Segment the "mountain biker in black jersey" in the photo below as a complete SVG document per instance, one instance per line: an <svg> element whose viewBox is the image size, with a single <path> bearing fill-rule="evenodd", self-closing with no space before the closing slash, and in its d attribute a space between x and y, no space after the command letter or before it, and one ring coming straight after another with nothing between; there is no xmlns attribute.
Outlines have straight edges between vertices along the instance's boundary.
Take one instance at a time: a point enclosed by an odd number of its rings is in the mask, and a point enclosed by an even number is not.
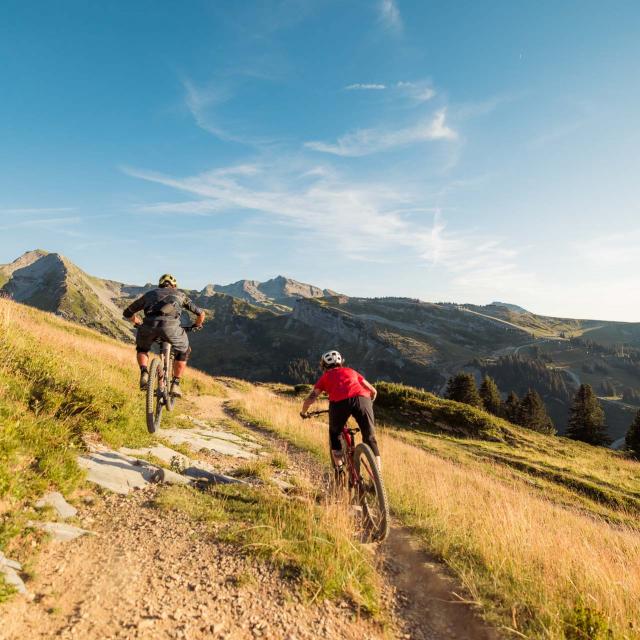
<svg viewBox="0 0 640 640"><path fill-rule="evenodd" d="M202 327L205 317L204 311L198 307L181 291L177 290L177 279L170 274L165 274L160 277L158 287L147 292L128 306L123 312L123 316L138 328L136 340L137 361L140 367L140 390L146 390L149 380L148 366L149 360L148 352L156 340L166 341L172 344L175 355L170 392L173 396L181 397L180 379L184 372L190 352L189 341L184 328L180 326L180 317L183 308L197 316L193 329L197 330ZM144 320L141 320L137 312L144 310Z"/></svg>

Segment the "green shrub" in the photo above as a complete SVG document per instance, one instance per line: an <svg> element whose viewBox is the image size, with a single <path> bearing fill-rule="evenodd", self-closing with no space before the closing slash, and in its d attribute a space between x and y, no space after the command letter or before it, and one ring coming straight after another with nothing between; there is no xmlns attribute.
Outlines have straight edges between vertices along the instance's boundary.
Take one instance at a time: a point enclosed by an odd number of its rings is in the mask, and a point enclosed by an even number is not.
<svg viewBox="0 0 640 640"><path fill-rule="evenodd" d="M595 609L587 606L580 602L574 608L565 620L565 638L568 640L608 640L614 637L603 615Z"/></svg>
<svg viewBox="0 0 640 640"><path fill-rule="evenodd" d="M378 395L376 402L376 409L381 409L383 413L395 423L409 422L412 427L427 431L446 432L457 436L470 437L492 440L502 440L512 428L507 422L480 409L458 402L441 398L431 393L400 384L381 382L376 384Z"/></svg>

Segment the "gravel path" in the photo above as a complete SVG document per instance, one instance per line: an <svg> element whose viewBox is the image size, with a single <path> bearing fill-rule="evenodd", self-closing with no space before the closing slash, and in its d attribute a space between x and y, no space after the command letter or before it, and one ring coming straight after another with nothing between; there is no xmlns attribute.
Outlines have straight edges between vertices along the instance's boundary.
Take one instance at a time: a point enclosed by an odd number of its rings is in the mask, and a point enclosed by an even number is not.
<svg viewBox="0 0 640 640"><path fill-rule="evenodd" d="M150 485L125 496L110 494L81 510L81 522L97 534L68 544L49 544L38 559L35 580L28 584L35 601L19 597L0 609L0 638L11 640L59 638L103 639L128 638L162 639L239 638L282 638L302 640L321 637L332 639L381 637L379 630L365 621L357 619L350 607L326 602L306 607L297 596L295 585L284 579L269 564L245 555L235 547L214 541L205 526L190 521L180 513L161 511L154 507L153 500L158 488Z"/></svg>
<svg viewBox="0 0 640 640"><path fill-rule="evenodd" d="M78 524L96 534L69 542L45 544L34 566L34 578L27 583L32 599L18 596L0 607L0 640L42 639L55 637L93 640L133 638L156 639L276 638L285 640L407 638L418 640L494 640L499 636L478 618L471 607L453 594L462 592L439 564L418 549L407 530L396 525L386 543L370 549L380 560L379 567L386 580L382 600L387 611L386 628L360 617L348 602L302 602L296 584L269 564L215 538L209 525L194 522L181 512L160 510L155 503L158 485L145 485L126 495L107 493L90 499L79 508ZM253 429L255 438L270 449L285 453L289 461L288 469L278 472L283 480L294 479L316 487L325 473L316 459L262 429ZM229 426L230 417L221 398L204 397L183 405L192 417ZM198 457L229 473L245 461L213 451L200 451Z"/></svg>

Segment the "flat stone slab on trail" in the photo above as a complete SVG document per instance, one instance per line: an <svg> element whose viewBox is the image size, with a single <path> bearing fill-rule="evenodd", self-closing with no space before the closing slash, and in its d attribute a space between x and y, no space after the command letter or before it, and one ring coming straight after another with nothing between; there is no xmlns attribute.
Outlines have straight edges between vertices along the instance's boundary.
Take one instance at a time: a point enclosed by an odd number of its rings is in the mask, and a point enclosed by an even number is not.
<svg viewBox="0 0 640 640"><path fill-rule="evenodd" d="M28 526L39 529L51 535L54 540L66 542L91 533L90 531L64 523L52 522L29 521Z"/></svg>
<svg viewBox="0 0 640 640"><path fill-rule="evenodd" d="M119 449L119 453L129 456L137 457L140 456L151 455L156 458L167 464L171 464L174 462L183 467L189 467L192 463L190 458L162 444L158 444L153 446L134 449L123 447Z"/></svg>
<svg viewBox="0 0 640 640"><path fill-rule="evenodd" d="M175 444L186 445L196 451L204 449L216 453L227 456L244 459L252 459L256 458L255 450L260 447L255 442L251 442L228 432L206 428L198 428L194 429L161 429L157 434Z"/></svg>
<svg viewBox="0 0 640 640"><path fill-rule="evenodd" d="M18 574L18 572L22 570L22 565L16 561L9 559L0 551L0 574L2 574L6 583L14 588L21 594L26 595L28 592L24 583Z"/></svg>
<svg viewBox="0 0 640 640"><path fill-rule="evenodd" d="M73 517L77 514L77 509L67 502L61 493L57 492L48 492L34 504L36 508L41 509L48 506L53 508L61 519L66 519Z"/></svg>
<svg viewBox="0 0 640 640"><path fill-rule="evenodd" d="M135 488L141 488L158 479L158 468L144 463L136 459L108 449L97 449L89 454L78 458L78 464L88 472L87 480L113 492L125 495Z"/></svg>

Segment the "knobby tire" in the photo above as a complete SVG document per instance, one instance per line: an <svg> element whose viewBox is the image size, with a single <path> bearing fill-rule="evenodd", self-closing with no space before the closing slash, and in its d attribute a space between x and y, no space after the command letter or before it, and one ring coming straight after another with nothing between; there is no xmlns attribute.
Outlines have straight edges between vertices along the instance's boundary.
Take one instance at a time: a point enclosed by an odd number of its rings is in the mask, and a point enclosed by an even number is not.
<svg viewBox="0 0 640 640"><path fill-rule="evenodd" d="M151 363L149 369L149 381L146 396L146 417L148 432L154 434L160 426L162 416L163 402L164 400L163 395L160 391L160 359L154 358Z"/></svg>
<svg viewBox="0 0 640 640"><path fill-rule="evenodd" d="M363 522L367 535L374 541L381 541L385 539L389 532L390 516L387 496L382 480L381 475L371 448L366 443L359 443L354 449L354 462L356 473L360 481L360 486L355 489L359 494L357 498L363 511ZM372 487L375 495L371 495Z"/></svg>
<svg viewBox="0 0 640 640"><path fill-rule="evenodd" d="M174 407L177 398L169 393L170 389L170 382L172 378L173 364L174 359L171 356L167 361L168 363L166 367L165 374L165 383L166 387L165 400L165 404L168 411L172 411Z"/></svg>

